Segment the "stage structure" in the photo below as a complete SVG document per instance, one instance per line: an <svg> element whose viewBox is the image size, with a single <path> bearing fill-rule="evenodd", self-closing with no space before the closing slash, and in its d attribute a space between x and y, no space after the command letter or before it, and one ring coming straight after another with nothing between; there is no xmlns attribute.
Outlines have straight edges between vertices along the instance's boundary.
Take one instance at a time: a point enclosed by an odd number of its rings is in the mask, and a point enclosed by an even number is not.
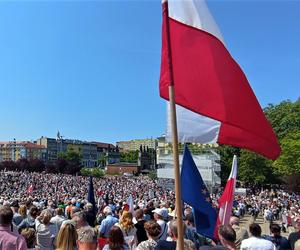
<svg viewBox="0 0 300 250"><path fill-rule="evenodd" d="M216 190L220 187L221 183L220 174L221 169L220 164L220 156L214 149L210 149L206 152L201 154L193 154L193 158L198 169L205 183L210 190L212 192ZM174 179L173 160L173 155L170 153L166 154L160 154L157 159L158 168L157 173L158 181L161 186L166 186L164 187L171 190L173 181L170 180ZM180 167L181 169L181 164L183 155L181 153L179 156ZM170 181L166 181L167 178ZM169 185L165 185L166 182Z"/></svg>

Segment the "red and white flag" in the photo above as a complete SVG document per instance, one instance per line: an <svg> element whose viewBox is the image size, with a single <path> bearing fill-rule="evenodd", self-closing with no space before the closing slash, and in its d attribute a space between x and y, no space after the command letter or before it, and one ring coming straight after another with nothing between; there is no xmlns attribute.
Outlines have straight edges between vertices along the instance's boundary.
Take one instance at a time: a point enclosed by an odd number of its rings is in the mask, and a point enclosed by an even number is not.
<svg viewBox="0 0 300 250"><path fill-rule="evenodd" d="M124 205L123 210L131 212L132 214L134 213L134 209L133 198L131 194L129 195L131 196L129 196L126 204Z"/></svg>
<svg viewBox="0 0 300 250"><path fill-rule="evenodd" d="M216 231L220 225L225 225L229 224L230 217L232 213L232 209L233 205L234 197L236 183L237 171L237 158L235 154L233 158L233 159L231 172L222 195L218 201L219 207L219 212L216 225Z"/></svg>
<svg viewBox="0 0 300 250"><path fill-rule="evenodd" d="M160 81L160 96L169 101L168 87L174 84L175 96L175 101L177 105L177 118L178 134L180 142L192 142L225 144L248 149L275 160L280 155L280 147L272 128L265 116L251 88L245 75L237 63L231 56L226 47L223 37L204 0L170 0L163 2L163 20L162 55ZM170 122L168 122L167 137L170 141Z"/></svg>
<svg viewBox="0 0 300 250"><path fill-rule="evenodd" d="M27 192L28 193L32 193L33 191L33 185L32 184L28 187Z"/></svg>
<svg viewBox="0 0 300 250"><path fill-rule="evenodd" d="M100 189L102 188L98 188L97 193L98 196L101 196L105 193Z"/></svg>

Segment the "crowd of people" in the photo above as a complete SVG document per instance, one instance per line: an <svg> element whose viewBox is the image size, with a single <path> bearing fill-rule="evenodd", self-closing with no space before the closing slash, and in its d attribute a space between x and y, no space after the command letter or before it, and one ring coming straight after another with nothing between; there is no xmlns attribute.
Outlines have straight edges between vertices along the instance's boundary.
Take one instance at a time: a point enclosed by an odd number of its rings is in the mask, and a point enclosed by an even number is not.
<svg viewBox="0 0 300 250"><path fill-rule="evenodd" d="M67 203L73 199L85 201L88 187L88 177L67 175L63 174L29 173L30 172L9 172L1 171L0 184L0 201L14 199L23 202L27 200L29 196L42 206L53 201ZM112 199L116 203L122 202L130 193L138 204L143 204L150 200L167 201L174 202L174 192L166 190L160 186L158 184L156 180L152 180L146 177L132 178L125 178L117 176L113 177L99 178L94 178L94 182L96 199L102 202L103 198L107 198Z"/></svg>
<svg viewBox="0 0 300 250"><path fill-rule="evenodd" d="M178 236L174 192L163 187L157 181L144 176L130 178L117 176L93 179L97 208L87 201L88 186L89 182L88 177L54 174L1 171L0 176L0 249L19 249L62 250L103 249L107 250L128 249L146 250L175 249ZM184 206L183 226L184 230L184 249L293 249L300 250L300 196L282 191L254 190L246 195L236 195L234 205L233 214L228 225L219 228L214 239L210 239L198 233L195 226L192 207ZM270 226L270 233L263 236L261 227L255 220L261 215ZM239 220L247 214L251 215L253 221L248 228L241 227ZM211 195L213 206L218 207L217 201L221 193L216 192ZM132 197L133 207L128 205L128 196ZM281 236L282 231L290 234L287 238Z"/></svg>
<svg viewBox="0 0 300 250"><path fill-rule="evenodd" d="M300 218L300 196L295 194L290 194L282 190L271 191L267 190L256 190L256 191L245 196L238 196L235 203L234 210L234 214L238 217L242 216L246 213L250 213L253 218L253 222L260 214L263 218L265 223L272 224L273 221L280 221L283 232L287 232L291 233L297 222Z"/></svg>

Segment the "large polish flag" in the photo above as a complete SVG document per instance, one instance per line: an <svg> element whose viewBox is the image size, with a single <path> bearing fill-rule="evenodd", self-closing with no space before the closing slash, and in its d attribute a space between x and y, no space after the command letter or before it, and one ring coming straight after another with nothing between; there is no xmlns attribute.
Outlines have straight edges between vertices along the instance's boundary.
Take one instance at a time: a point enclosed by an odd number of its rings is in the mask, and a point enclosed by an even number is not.
<svg viewBox="0 0 300 250"><path fill-rule="evenodd" d="M205 1L199 0L170 0L163 2L163 19L162 56L160 82L160 94L162 98L169 100L168 86L172 84L175 90L175 101L177 105L177 121L179 141L184 142L214 143L231 145L251 150L272 159L276 159L280 153L280 147L272 128L266 118L251 88L245 75L239 66L227 50L224 40L218 27L210 13ZM168 119L167 134L167 140L171 140L170 125L170 119Z"/></svg>

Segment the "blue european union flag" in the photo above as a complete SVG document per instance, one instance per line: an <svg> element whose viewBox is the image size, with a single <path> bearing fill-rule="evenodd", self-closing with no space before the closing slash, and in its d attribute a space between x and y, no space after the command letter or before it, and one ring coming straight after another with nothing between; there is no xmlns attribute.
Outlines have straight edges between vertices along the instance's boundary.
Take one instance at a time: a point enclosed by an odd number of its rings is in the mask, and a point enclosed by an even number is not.
<svg viewBox="0 0 300 250"><path fill-rule="evenodd" d="M185 146L183 158L181 173L181 184L182 200L189 205L193 207L196 227L198 233L207 237L212 238L214 237L214 233L217 217L216 210L212 207L211 202L210 195L194 162L191 154L186 144Z"/></svg>

